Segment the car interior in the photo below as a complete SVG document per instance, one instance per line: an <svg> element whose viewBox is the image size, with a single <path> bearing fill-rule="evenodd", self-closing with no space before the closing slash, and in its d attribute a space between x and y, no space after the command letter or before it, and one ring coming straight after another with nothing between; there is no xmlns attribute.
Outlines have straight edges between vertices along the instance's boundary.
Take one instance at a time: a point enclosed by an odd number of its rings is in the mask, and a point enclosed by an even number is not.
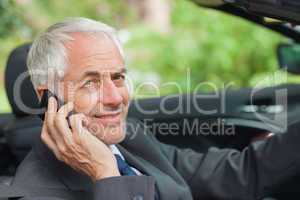
<svg viewBox="0 0 300 200"><path fill-rule="evenodd" d="M136 99L131 102L128 117L140 120L152 131L161 142L174 145L183 148L191 148L199 152L205 152L210 147L243 149L252 142L265 138L269 133L282 134L286 127L282 127L281 120L286 119L287 125L299 120L300 112L300 84L285 84L277 86L260 89L253 94L253 88L247 88L222 92L217 97L211 93L195 94L180 94L171 96L167 98L159 97L147 99ZM13 113L0 114L0 184L10 185L17 167L30 150L33 143L40 136L42 121L35 115L29 113L28 108L38 108L38 100L34 91L27 72L26 61L27 55L30 48L30 43L19 46L9 54L5 71L5 89ZM276 5L271 3L276 1L261 0L251 1L232 1L228 4L224 4L224 1L216 1L194 0L197 4L231 14L248 20L282 34L291 39L295 44L300 41L300 32L283 23L265 23L265 16L278 18L296 23L300 21L299 12L295 14L294 9L299 9L300 5L298 1L292 0L285 8L290 9L290 12L270 12L270 10L276 11ZM300 185L299 176L295 178L288 187L282 187L275 199L285 199L291 196L300 196L296 186ZM221 124L221 127L215 125L215 134L197 134L197 131L187 131L193 128L193 123L206 124ZM167 134L159 125L174 123L178 125L180 134ZM220 129L224 129L234 128L236 134L230 135L220 135ZM213 114L205 115L198 112L200 107L204 110L213 109L217 111ZM167 114L158 108L160 104L165 104L167 109L177 111ZM255 11L256 6L261 4L268 8L266 13L260 9ZM279 100L284 98L286 94L288 101L278 105ZM20 88L16 88L16 82L23 78ZM183 109L175 109L182 104ZM287 66L285 61L280 66ZM20 102L23 102L20 109ZM293 72L292 68L288 71ZM196 104L191 102L195 100Z"/></svg>

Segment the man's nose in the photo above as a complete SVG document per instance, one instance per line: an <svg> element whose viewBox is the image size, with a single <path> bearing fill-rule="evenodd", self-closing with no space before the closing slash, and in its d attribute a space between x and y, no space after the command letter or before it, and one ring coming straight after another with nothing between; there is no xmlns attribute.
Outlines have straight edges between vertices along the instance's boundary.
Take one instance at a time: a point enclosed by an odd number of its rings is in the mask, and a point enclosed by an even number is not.
<svg viewBox="0 0 300 200"><path fill-rule="evenodd" d="M108 80L103 83L103 86L100 92L100 100L103 105L112 106L119 106L122 102L123 99L120 93L118 88L115 85L112 80Z"/></svg>

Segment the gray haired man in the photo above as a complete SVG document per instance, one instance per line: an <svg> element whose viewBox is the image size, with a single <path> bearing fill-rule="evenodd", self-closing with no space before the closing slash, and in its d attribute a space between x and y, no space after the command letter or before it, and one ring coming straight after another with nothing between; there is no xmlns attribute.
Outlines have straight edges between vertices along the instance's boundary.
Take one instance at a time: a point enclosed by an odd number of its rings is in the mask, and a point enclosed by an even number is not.
<svg viewBox="0 0 300 200"><path fill-rule="evenodd" d="M195 152L189 149L181 149L158 142L138 121L129 121L135 128L128 128L127 113L130 97L127 85L125 81L126 71L123 51L113 28L99 22L83 18L69 18L50 27L34 41L28 56L28 66L32 82L39 98L48 90L55 94L58 98L63 99L66 104L60 107L54 97L50 98L43 126L40 140L19 167L12 186L23 200L87 199L104 200L161 200L224 199L258 199L274 192L277 184L281 184L299 172L299 137L297 124L291 126L286 134L282 135L278 134L261 142L253 144L241 151L230 149L210 149L204 154ZM136 137L128 137L134 129ZM68 117L73 110L77 113Z"/></svg>

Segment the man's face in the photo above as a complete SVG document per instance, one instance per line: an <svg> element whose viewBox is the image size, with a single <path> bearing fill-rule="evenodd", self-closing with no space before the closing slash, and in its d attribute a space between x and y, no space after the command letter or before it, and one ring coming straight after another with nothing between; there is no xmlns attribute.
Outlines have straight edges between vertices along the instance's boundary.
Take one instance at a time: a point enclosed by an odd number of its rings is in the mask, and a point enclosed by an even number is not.
<svg viewBox="0 0 300 200"><path fill-rule="evenodd" d="M116 45L108 36L103 33L96 33L92 34L84 33L71 33L74 40L65 43L68 58L67 67L65 71L65 75L60 85L63 89L63 94L65 101L73 101L76 113L84 113L88 119L88 128L91 133L108 145L118 143L124 139L125 135L124 128L129 102L129 93L125 83L125 66L124 61Z"/></svg>

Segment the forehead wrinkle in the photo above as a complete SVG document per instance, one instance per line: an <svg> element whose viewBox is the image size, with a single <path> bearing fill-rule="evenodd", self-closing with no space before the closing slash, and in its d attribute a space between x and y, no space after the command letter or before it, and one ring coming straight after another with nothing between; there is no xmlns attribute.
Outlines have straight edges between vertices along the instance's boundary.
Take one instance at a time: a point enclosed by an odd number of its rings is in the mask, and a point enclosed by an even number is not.
<svg viewBox="0 0 300 200"><path fill-rule="evenodd" d="M90 66L92 66L99 65L94 63L96 61L102 60L103 61L112 61L119 62L114 60L116 59L112 58L111 58L110 54L112 51L104 53L96 53L92 55L86 56L83 57L83 56L79 58L79 65L83 65L87 67ZM114 64L112 63L110 64L108 65L110 65ZM107 66L107 63L106 64Z"/></svg>
<svg viewBox="0 0 300 200"><path fill-rule="evenodd" d="M100 37L89 37L85 37L85 33L73 34L74 40L66 42L65 45L68 50L68 63L71 67L75 67L76 69L80 69L79 74L83 72L87 68L94 69L98 68L101 71L114 71L118 68L125 68L125 63L118 50L116 46L113 42L110 37L105 34L101 35L105 37ZM73 71L75 73L71 73L71 77L79 77L74 75L76 73ZM82 49L81 45L84 45ZM100 43L96 42L99 41L100 39ZM97 41L94 41L95 38Z"/></svg>
<svg viewBox="0 0 300 200"><path fill-rule="evenodd" d="M109 53L113 53L112 49L111 51L103 52L105 53L97 53L87 56L83 57L82 60L85 61L91 59L91 60L94 59L99 60L97 59L104 60L109 60L109 59L113 60L113 58L111 58L111 54Z"/></svg>
<svg viewBox="0 0 300 200"><path fill-rule="evenodd" d="M77 48L80 48L76 45L86 45L82 47L84 48L82 49L86 49L89 54L92 54L87 57L90 57L95 55L103 55L111 53L112 55L116 55L113 53L116 47L112 39L105 34L103 33L98 33L102 35L97 37L92 37L95 35L93 34L91 35L87 33L72 33L70 34L73 38L73 40L65 42L64 43L65 48L68 49L69 52L76 51ZM96 52L93 54L92 50ZM88 47L85 46L88 45Z"/></svg>

